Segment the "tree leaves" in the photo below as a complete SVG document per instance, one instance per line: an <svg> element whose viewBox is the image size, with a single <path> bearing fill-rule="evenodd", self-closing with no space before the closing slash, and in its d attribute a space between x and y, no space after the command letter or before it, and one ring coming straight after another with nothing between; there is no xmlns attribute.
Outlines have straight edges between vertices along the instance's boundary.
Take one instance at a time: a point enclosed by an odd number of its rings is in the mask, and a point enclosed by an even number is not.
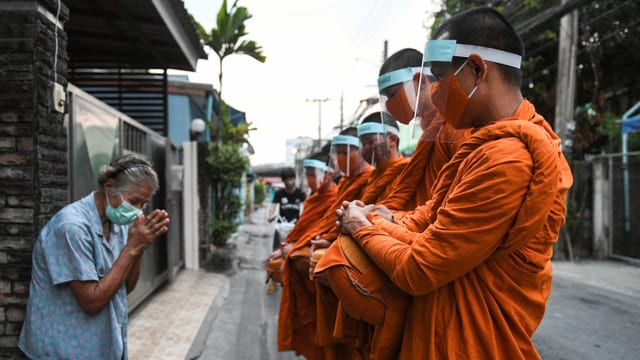
<svg viewBox="0 0 640 360"><path fill-rule="evenodd" d="M266 57L262 52L262 47L252 40L241 40L244 36L248 35L245 25L246 21L253 17L245 7L237 5L238 0L234 1L230 9L228 9L227 0L223 0L216 17L216 29L214 27L208 34L201 25L194 20L198 32L206 45L210 47L218 56L220 65L219 74L219 91L222 95L223 60L227 57L234 54L243 55L247 55L262 63L266 62Z"/></svg>

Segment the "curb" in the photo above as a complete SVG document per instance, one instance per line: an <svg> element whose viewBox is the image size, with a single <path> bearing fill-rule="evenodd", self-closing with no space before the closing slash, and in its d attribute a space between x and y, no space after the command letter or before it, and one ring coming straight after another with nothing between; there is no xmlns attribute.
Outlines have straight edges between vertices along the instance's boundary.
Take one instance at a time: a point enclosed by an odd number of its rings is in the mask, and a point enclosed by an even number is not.
<svg viewBox="0 0 640 360"><path fill-rule="evenodd" d="M189 360L198 360L206 349L206 341L211 329L210 327L214 322L219 313L221 308L229 294L230 288L229 278L225 277L216 296L212 302L193 341L185 358Z"/></svg>

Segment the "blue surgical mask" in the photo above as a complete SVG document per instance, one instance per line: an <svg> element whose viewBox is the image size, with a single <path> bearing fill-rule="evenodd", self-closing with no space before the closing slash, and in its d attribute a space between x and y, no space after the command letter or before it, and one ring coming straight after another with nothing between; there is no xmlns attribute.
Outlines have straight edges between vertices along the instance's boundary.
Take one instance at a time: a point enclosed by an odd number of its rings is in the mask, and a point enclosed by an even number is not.
<svg viewBox="0 0 640 360"><path fill-rule="evenodd" d="M107 202L106 215L111 222L118 225L128 225L134 222L138 216L144 212L142 210L135 207L128 202L120 195L122 202L117 208L113 208L109 203L108 197L105 195L106 200Z"/></svg>

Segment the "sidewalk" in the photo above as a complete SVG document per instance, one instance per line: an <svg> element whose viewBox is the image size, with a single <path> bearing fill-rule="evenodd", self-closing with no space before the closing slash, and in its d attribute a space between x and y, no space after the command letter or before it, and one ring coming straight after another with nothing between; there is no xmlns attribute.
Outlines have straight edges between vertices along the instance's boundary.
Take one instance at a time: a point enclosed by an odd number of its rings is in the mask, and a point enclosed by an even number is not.
<svg viewBox="0 0 640 360"><path fill-rule="evenodd" d="M607 260L583 260L575 262L561 261L553 262L553 277L565 277L577 282L607 290L621 293L638 298L640 299L640 266L635 266L621 261Z"/></svg>
<svg viewBox="0 0 640 360"><path fill-rule="evenodd" d="M173 282L159 291L140 309L136 311L130 319L128 337L129 359L134 360L145 360L149 359L166 360L184 359L212 303L227 279L224 274L211 273L202 270L182 270Z"/></svg>
<svg viewBox="0 0 640 360"><path fill-rule="evenodd" d="M273 225L266 223L266 208L260 208L248 217L246 223L241 225L231 242L237 242L237 257L234 261L234 268L226 273L217 273L208 271L203 268L196 270L182 270L173 282L157 291L142 307L134 312L130 318L128 336L129 359L134 360L160 359L173 360L191 358L207 358L208 332L202 330L209 328L216 314L222 309L231 305L225 303L229 296L231 286L230 281L238 270L248 267L257 269L260 278L258 291L263 294L266 287L263 276L264 268L263 260L267 257L270 250ZM260 240L264 237L264 246L246 246L253 240ZM280 298L278 293L268 299L275 302ZM242 303L230 304L239 308ZM223 352L223 348L210 350ZM231 329L216 329L223 332Z"/></svg>

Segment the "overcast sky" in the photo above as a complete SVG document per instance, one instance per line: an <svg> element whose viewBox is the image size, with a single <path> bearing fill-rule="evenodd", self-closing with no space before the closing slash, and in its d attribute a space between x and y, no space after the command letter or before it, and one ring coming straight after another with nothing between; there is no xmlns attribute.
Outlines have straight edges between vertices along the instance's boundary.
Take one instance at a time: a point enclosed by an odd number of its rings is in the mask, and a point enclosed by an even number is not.
<svg viewBox="0 0 640 360"><path fill-rule="evenodd" d="M440 7L427 0L271 0L240 0L239 5L247 7L253 16L246 24L249 40L254 40L262 46L268 61L262 64L247 56L230 56L224 60L223 97L231 106L247 113L247 118L258 130L251 132L249 138L257 153L251 157L252 165L285 162L285 140L302 136L318 137L318 105L304 100L320 98L331 99L322 105L322 134L328 138L332 128L340 123L340 95L344 93L344 114L347 121L351 118L360 100L375 94L378 70L382 60L384 40L388 40L388 54L407 47L412 47L421 51L428 34L424 24L432 22L432 13ZM186 8L207 30L215 26L215 19L222 0L183 0ZM209 61L199 60L197 72L189 74L189 79L195 82L212 83L218 89L218 59L212 52Z"/></svg>

